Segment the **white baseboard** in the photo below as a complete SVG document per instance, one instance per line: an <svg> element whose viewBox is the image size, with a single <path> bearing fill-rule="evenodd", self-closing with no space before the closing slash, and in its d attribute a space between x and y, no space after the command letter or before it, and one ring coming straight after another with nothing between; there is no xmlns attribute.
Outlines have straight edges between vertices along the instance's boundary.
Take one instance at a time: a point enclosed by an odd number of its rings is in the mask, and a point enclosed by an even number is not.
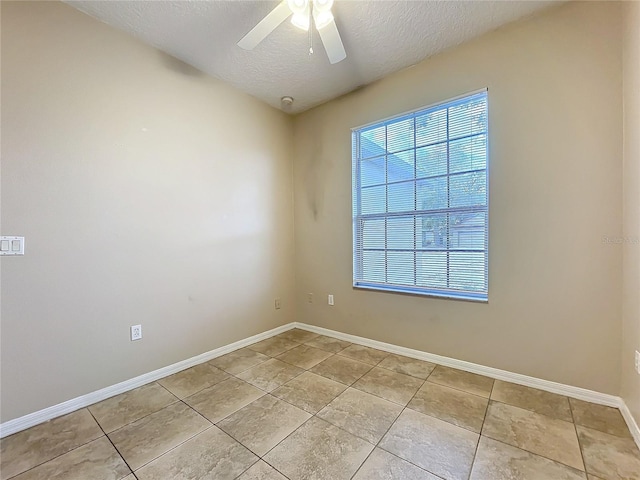
<svg viewBox="0 0 640 480"><path fill-rule="evenodd" d="M324 328L297 322L294 322L233 343L111 386L0 424L0 438L4 437L85 407L212 359L291 329L297 328L385 351L474 373L594 403L619 408L636 442L640 449L640 428L622 398L578 387L558 383L434 354L369 339Z"/></svg>
<svg viewBox="0 0 640 480"><path fill-rule="evenodd" d="M520 374L447 357L399 346L336 331L303 323L295 322L294 326L297 328L343 340L384 351L422 360L482 375L496 379L510 382L589 402L618 408L621 412L639 448L640 448L640 430L637 423L622 398L582 388Z"/></svg>
<svg viewBox="0 0 640 480"><path fill-rule="evenodd" d="M122 382L64 402L0 424L0 438L4 437L77 410L114 396L125 392L207 361L259 341L273 336L294 328L294 323L290 323L201 354Z"/></svg>
<svg viewBox="0 0 640 480"><path fill-rule="evenodd" d="M631 412L626 404L623 399L620 399L620 404L618 408L620 409L622 415L626 422L635 441L640 449L640 428L637 423Z"/></svg>

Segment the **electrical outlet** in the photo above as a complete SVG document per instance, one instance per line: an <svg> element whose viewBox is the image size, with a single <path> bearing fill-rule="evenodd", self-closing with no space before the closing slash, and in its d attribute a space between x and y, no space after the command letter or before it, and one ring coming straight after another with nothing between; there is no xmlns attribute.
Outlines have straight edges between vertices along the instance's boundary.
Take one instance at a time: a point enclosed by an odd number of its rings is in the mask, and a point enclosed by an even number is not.
<svg viewBox="0 0 640 480"><path fill-rule="evenodd" d="M311 304L312 302L313 304L313 293L308 293L307 296L307 302Z"/></svg>
<svg viewBox="0 0 640 480"><path fill-rule="evenodd" d="M142 339L142 330L141 325L135 325L130 327L131 341L139 340Z"/></svg>
<svg viewBox="0 0 640 480"><path fill-rule="evenodd" d="M635 351L635 369L638 374L640 374L640 353L639 351Z"/></svg>
<svg viewBox="0 0 640 480"><path fill-rule="evenodd" d="M329 294L328 297L328 305L333 306L334 304L334 296L333 294Z"/></svg>
<svg viewBox="0 0 640 480"><path fill-rule="evenodd" d="M274 302L275 309L278 310L281 308L281 300L280 298L276 298Z"/></svg>

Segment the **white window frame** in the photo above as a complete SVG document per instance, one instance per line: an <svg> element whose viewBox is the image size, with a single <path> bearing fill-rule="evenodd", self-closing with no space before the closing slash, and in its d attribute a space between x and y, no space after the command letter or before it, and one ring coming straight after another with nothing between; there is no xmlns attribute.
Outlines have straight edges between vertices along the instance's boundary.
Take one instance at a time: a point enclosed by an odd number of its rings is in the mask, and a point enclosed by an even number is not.
<svg viewBox="0 0 640 480"><path fill-rule="evenodd" d="M480 302L488 302L489 278L488 272L489 258L489 165L490 161L489 150L489 109L488 89L484 88L440 102L374 122L352 128L352 190L353 212L353 288L383 291ZM387 212L378 214L361 215L360 158L360 133L372 128L390 125L400 121L416 117L464 103L473 97L484 94L487 103L485 132L486 138L486 163L485 167L486 189L486 199L485 206L464 208L465 211L473 211L484 212L486 221L484 227L484 290L476 291L424 286L411 286L365 281L362 274L363 248L361 243L363 219L375 217L386 220L394 215ZM450 205L450 191L447 196L447 208L427 211L420 210L406 211L401 214L451 213L455 211ZM450 138L447 125L447 172L446 176L448 184L452 175L449 171L450 166L449 145L456 138ZM448 259L451 252L460 251L453 248L448 244L446 248L447 254L447 285L449 285L450 268ZM385 272L387 267L386 259L388 252L385 239ZM414 241L414 269L415 267L417 248ZM417 146L413 143L414 159L416 149L424 147L424 145ZM393 154L385 153L385 158ZM388 180L385 173L385 186ZM447 243L451 240L447 235ZM416 181L415 174L413 180Z"/></svg>

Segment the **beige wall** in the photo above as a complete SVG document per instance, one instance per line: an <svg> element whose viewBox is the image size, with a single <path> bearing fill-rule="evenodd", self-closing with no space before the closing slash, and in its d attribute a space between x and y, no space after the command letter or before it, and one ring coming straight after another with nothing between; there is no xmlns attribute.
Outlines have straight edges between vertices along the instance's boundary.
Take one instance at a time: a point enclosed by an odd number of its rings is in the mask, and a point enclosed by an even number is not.
<svg viewBox="0 0 640 480"><path fill-rule="evenodd" d="M620 235L622 223L620 201L622 171L621 8L618 3L573 3L492 33L391 76L351 94L307 112L296 119L294 160L297 317L299 321L528 375L619 395L620 368L622 248L602 243L602 237ZM489 303L483 304L352 289L351 192L351 155L350 128L482 88L488 86L491 161ZM335 307L326 305L327 293L335 294ZM315 293L315 303L306 303L307 292Z"/></svg>
<svg viewBox="0 0 640 480"><path fill-rule="evenodd" d="M2 1L2 234L26 236L26 256L2 259L2 319L1 330L2 422L184 359L294 320L293 283L293 226L291 149L292 121L282 113L220 83L63 4ZM141 322L145 338L139 342L129 342L129 326ZM282 297L283 309L274 311L274 297Z"/></svg>
<svg viewBox="0 0 640 480"><path fill-rule="evenodd" d="M634 370L634 355L636 350L640 351L640 2L627 2L624 8L625 19L623 56L624 112L624 155L623 178L623 228L625 241L622 245L623 251L623 339L622 364L622 396L638 423L640 423L640 376Z"/></svg>
<svg viewBox="0 0 640 480"><path fill-rule="evenodd" d="M147 372L262 331L295 320L512 371L614 394L622 393L635 415L640 417L640 387L630 359L639 339L639 247L603 243L601 238L639 235L638 137L625 138L624 231L620 199L622 187L622 29L619 3L574 3L492 33L292 119L62 4L2 1L2 234L26 235L27 256L1 259L1 421L5 421ZM482 304L355 290L351 287L351 161L350 128L484 87L489 87L491 144L490 302ZM638 60L639 3L626 7L625 126L627 133L638 131ZM130 343L127 328L141 322L145 339ZM295 186L295 273L292 198ZM283 298L283 310L272 309L275 296ZM326 306L327 293L335 294L336 306ZM306 303L306 293L314 293L314 304Z"/></svg>

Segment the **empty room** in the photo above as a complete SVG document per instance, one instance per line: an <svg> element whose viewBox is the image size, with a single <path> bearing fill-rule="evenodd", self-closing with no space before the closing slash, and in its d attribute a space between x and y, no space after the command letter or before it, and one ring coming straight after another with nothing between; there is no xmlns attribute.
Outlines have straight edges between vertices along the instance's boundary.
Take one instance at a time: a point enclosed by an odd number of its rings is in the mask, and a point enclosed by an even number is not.
<svg viewBox="0 0 640 480"><path fill-rule="evenodd" d="M0 158L0 480L640 480L640 1L194 0L0 0Z"/></svg>

